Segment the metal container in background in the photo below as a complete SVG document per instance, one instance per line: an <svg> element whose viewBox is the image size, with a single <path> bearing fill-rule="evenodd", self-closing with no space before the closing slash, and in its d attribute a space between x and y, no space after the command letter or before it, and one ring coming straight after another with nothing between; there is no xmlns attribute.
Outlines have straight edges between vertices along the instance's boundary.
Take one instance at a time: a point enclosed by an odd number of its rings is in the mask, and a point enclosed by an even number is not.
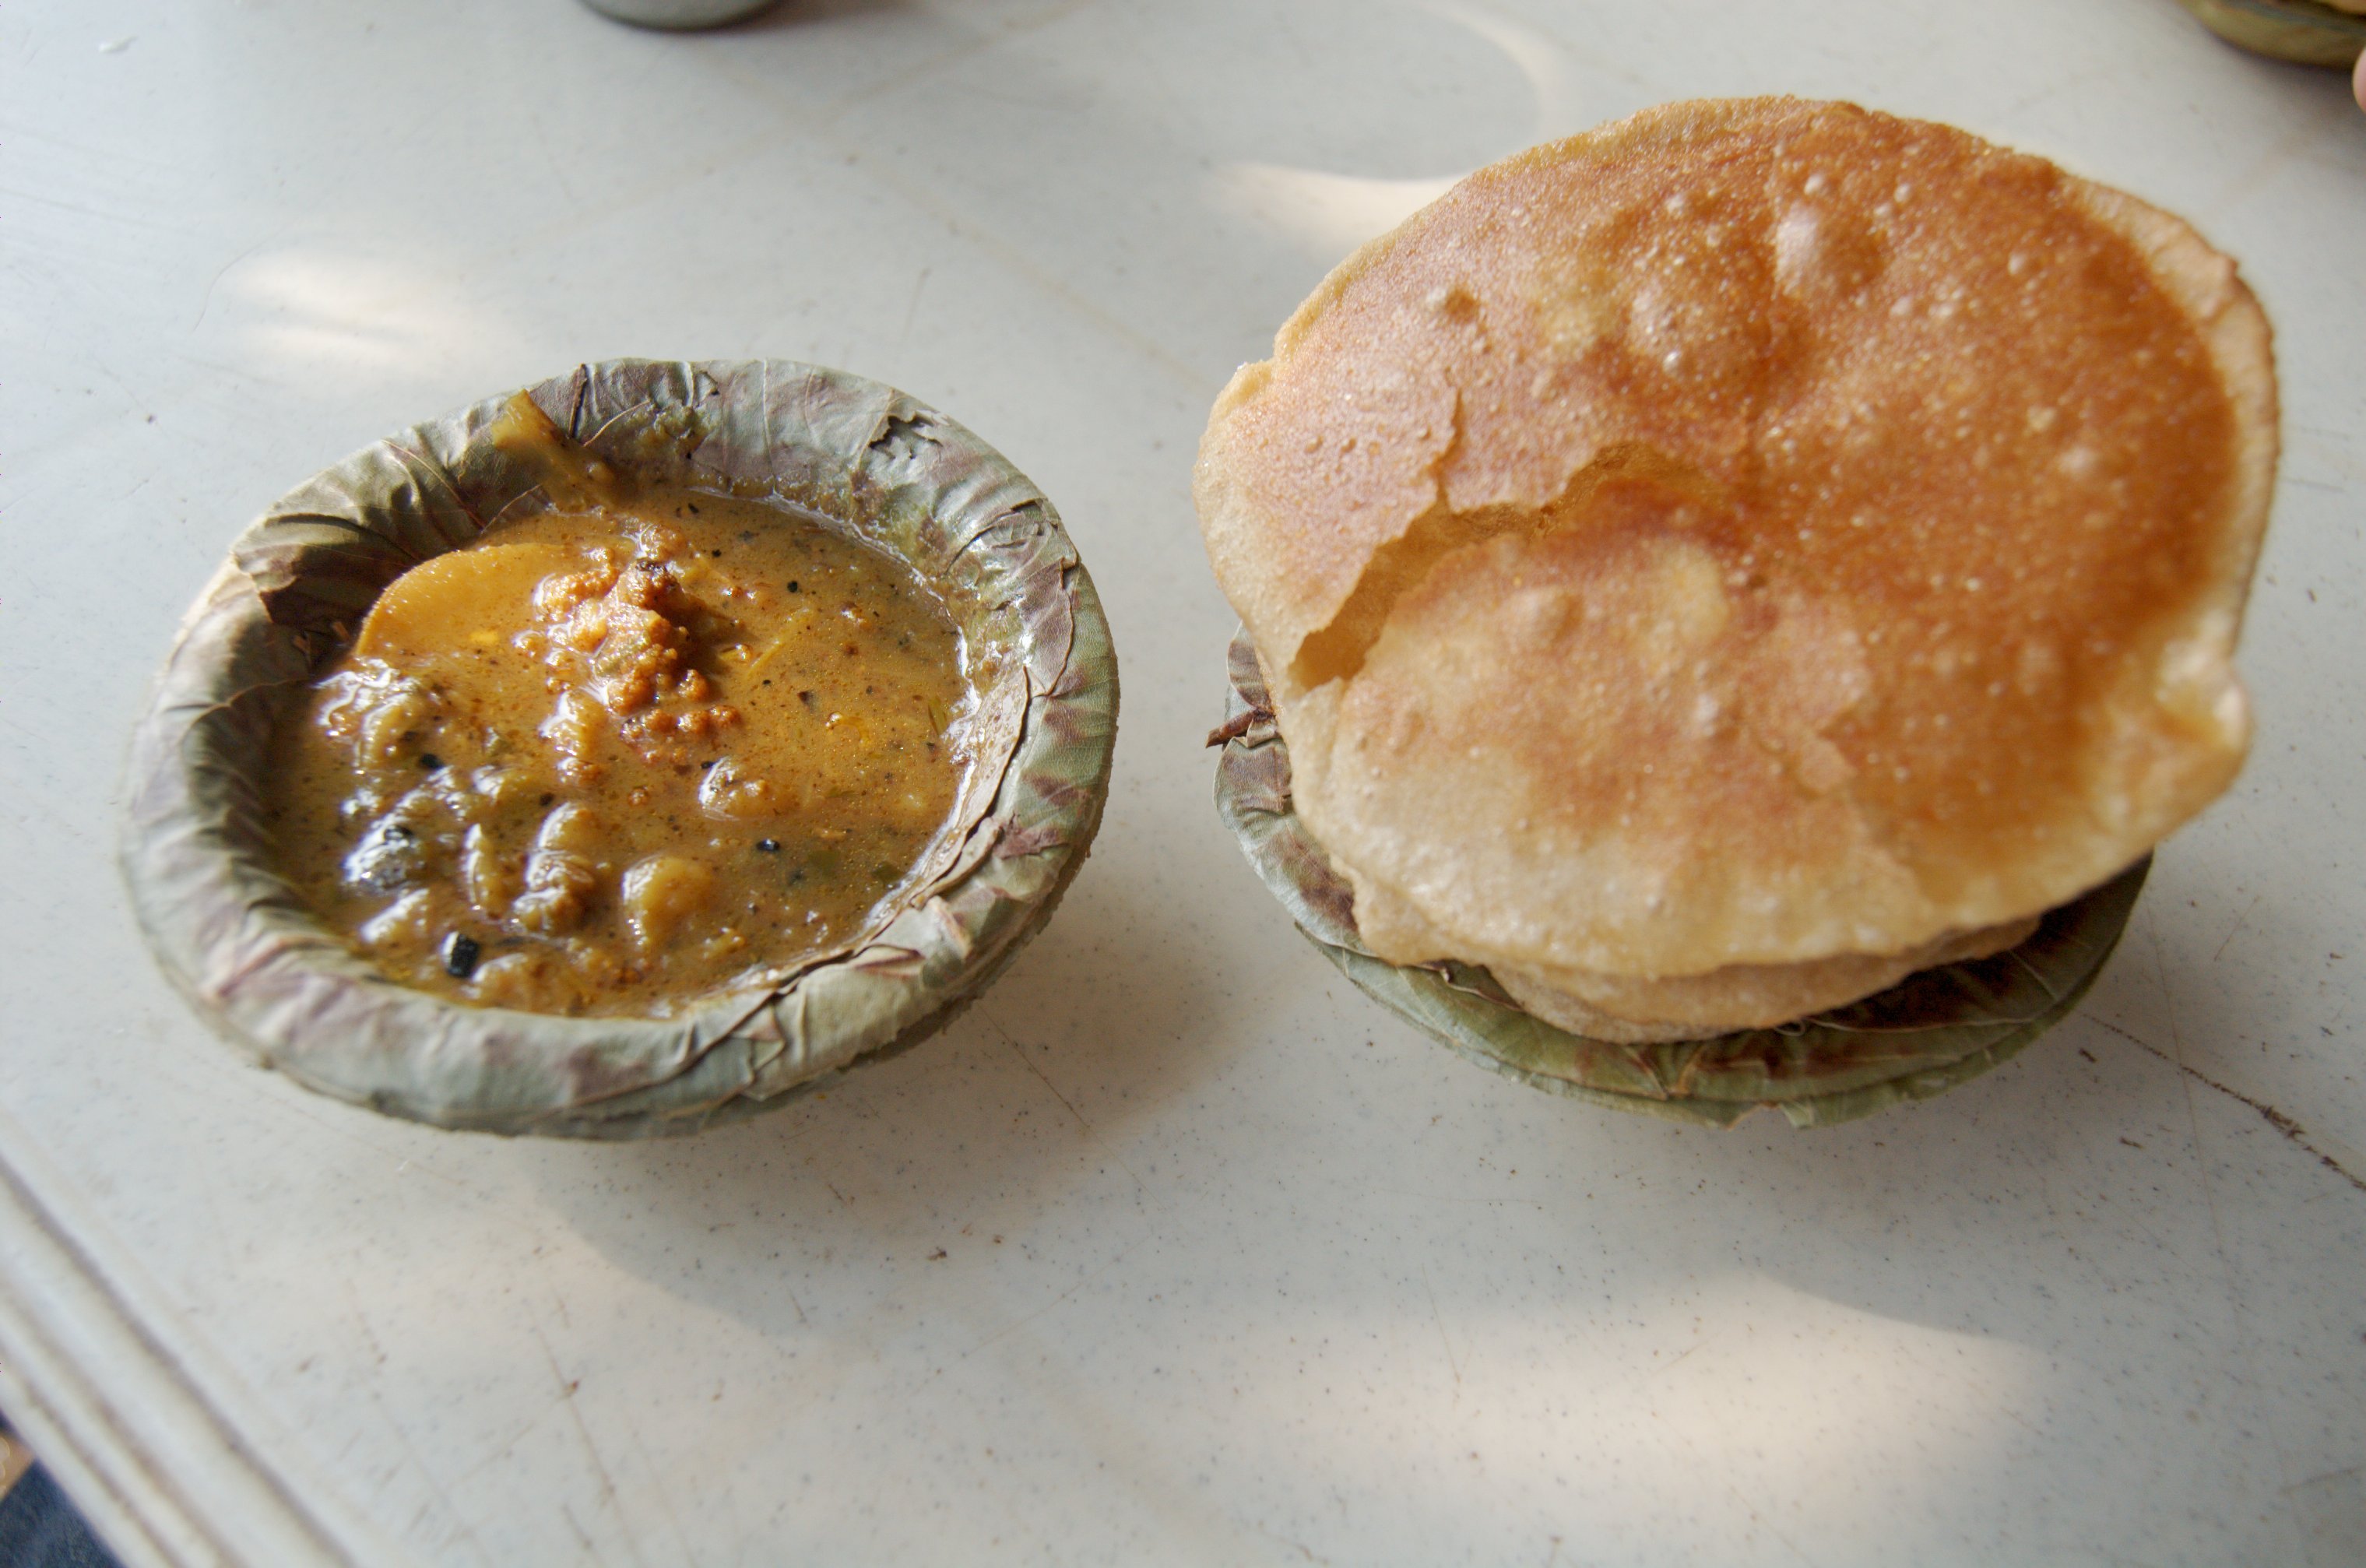
<svg viewBox="0 0 2366 1568"><path fill-rule="evenodd" d="M685 30L714 27L745 19L768 8L775 0L583 0L590 8L607 17L634 25L662 29Z"/></svg>
<svg viewBox="0 0 2366 1568"><path fill-rule="evenodd" d="M2366 17L2307 0L2180 0L2180 4L2217 35L2247 50L2299 63L2350 69L2366 49Z"/></svg>

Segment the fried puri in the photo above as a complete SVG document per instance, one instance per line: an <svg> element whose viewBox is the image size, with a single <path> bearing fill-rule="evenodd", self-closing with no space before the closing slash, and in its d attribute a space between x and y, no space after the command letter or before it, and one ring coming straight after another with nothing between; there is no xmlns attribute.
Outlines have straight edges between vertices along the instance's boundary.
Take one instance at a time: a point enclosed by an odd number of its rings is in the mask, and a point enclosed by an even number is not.
<svg viewBox="0 0 2366 1568"><path fill-rule="evenodd" d="M1490 165L1338 267L1219 397L1200 449L1194 491L1215 573L1257 647L1292 762L1294 807L1353 888L1359 933L1383 959L1484 964L1531 1012L1601 1039L1672 1039L1774 1024L1880 990L1917 969L2009 947L2044 913L2114 875L2227 787L2244 758L2250 720L2230 659L2273 484L2277 415L2268 324L2231 263L2169 213L1959 130L1833 104L1764 99L1676 104Z"/></svg>

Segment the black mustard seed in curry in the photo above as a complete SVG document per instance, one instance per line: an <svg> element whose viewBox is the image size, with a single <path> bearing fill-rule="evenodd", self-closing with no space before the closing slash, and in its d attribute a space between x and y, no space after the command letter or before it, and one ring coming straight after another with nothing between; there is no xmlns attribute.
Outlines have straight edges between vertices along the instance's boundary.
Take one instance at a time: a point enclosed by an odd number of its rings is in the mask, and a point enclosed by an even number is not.
<svg viewBox="0 0 2366 1568"><path fill-rule="evenodd" d="M354 642L278 730L266 807L282 872L318 914L393 979L460 1000L554 1013L660 1015L753 975L844 944L903 886L950 815L964 773L960 732L970 705L959 634L946 613L905 565L806 515L727 495L680 491L527 517L411 569L385 590Z"/></svg>

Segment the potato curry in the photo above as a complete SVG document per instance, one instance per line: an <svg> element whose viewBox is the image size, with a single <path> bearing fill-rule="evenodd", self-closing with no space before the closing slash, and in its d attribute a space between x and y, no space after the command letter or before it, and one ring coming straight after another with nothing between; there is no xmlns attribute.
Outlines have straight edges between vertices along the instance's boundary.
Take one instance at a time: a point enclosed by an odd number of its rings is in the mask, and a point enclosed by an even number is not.
<svg viewBox="0 0 2366 1568"><path fill-rule="evenodd" d="M963 774L959 729L970 705L960 637L946 611L904 565L808 515L727 495L682 491L526 517L411 569L386 589L353 642L279 728L265 804L283 873L312 908L391 978L464 1001L554 1013L661 1015L714 990L854 939L907 879L952 811Z"/></svg>

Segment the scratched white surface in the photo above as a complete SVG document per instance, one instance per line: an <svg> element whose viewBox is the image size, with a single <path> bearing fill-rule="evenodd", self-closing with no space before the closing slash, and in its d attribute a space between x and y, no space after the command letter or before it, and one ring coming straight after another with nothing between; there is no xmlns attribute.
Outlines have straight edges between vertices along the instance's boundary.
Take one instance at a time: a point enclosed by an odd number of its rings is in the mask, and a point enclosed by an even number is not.
<svg viewBox="0 0 2366 1568"><path fill-rule="evenodd" d="M0 10L0 1097L179 1310L158 1332L210 1348L360 1509L434 1562L2366 1562L2366 126L2341 81L2236 56L2161 0L1565 0L834 1L704 38L629 32L561 0L51 0ZM1454 1060L1350 991L1261 894L1205 803L1228 615L1206 573L1188 502L1188 459L1212 393L1336 257L1480 162L1667 97L1774 90L1840 96L1967 125L2167 203L2238 255L2281 329L2288 457L2244 655L2261 739L2237 790L2165 850L2127 940L2085 1012L2010 1066L1937 1102L1836 1131L1680 1131L1549 1100ZM1057 919L986 1000L944 1037L774 1116L682 1144L587 1147L432 1134L329 1102L235 1062L155 978L110 865L124 736L175 621L239 525L291 482L390 428L591 357L624 354L812 357L911 388L995 440L1056 498L1110 604L1127 689L1115 789L1098 850Z"/></svg>

